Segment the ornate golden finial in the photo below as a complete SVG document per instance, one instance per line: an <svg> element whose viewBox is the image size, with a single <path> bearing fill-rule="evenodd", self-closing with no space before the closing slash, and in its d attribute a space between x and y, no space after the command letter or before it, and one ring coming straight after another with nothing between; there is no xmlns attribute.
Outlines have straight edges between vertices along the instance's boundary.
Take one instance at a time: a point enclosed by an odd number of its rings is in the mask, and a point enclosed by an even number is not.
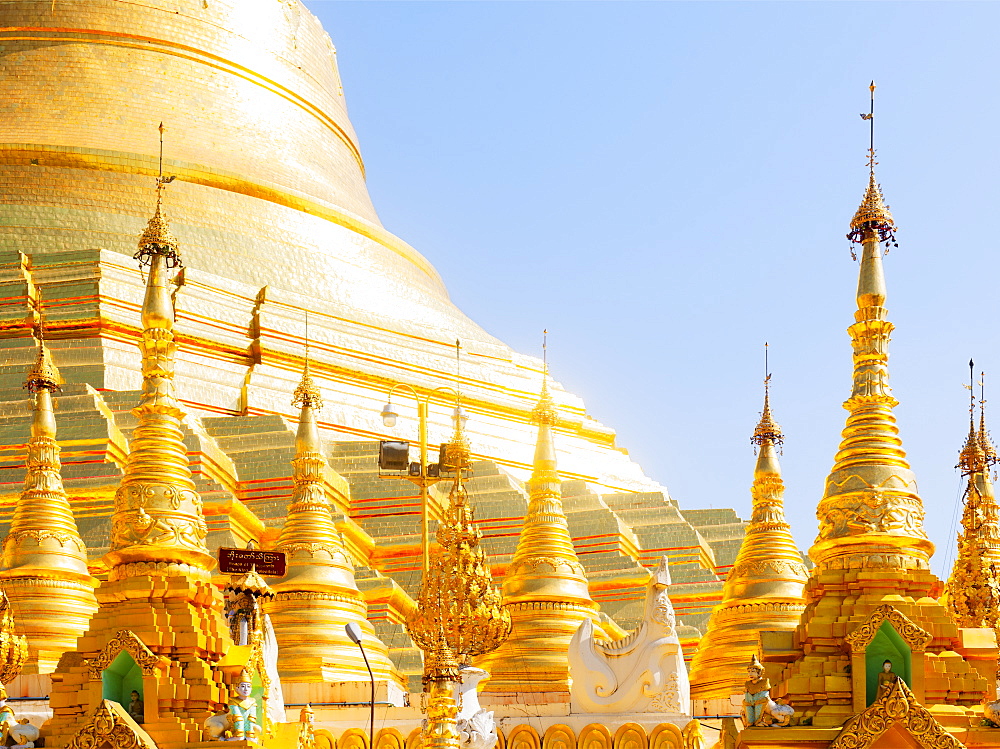
<svg viewBox="0 0 1000 749"><path fill-rule="evenodd" d="M959 461L957 467L965 475L984 470L986 466L986 459L982 444L977 434L975 424L975 412L974 375L974 363L971 358L969 362L970 378L969 384L964 386L969 390L970 403L969 408L969 430L966 441L959 455Z"/></svg>
<svg viewBox="0 0 1000 749"><path fill-rule="evenodd" d="M0 590L0 686L9 684L19 675L28 656L28 650L26 638L15 634L14 621L9 600L2 590Z"/></svg>
<svg viewBox="0 0 1000 749"><path fill-rule="evenodd" d="M783 444L783 435L780 427L773 419L770 408L769 399L769 390L771 376L768 365L768 343L765 343L765 376L764 380L765 392L764 405L760 420L757 425L751 438L751 442L757 447L763 445L766 441L778 447Z"/></svg>
<svg viewBox="0 0 1000 749"><path fill-rule="evenodd" d="M541 391L539 400L532 412L532 419L535 424L546 424L552 426L556 424L558 417L558 413L549 391L548 384L547 343L547 329L543 331L543 375Z"/></svg>
<svg viewBox="0 0 1000 749"><path fill-rule="evenodd" d="M980 387L980 420L977 438L983 453L986 466L990 467L997 464L1000 460L990 438L989 433L986 427L985 416L985 372L981 372Z"/></svg>
<svg viewBox="0 0 1000 749"><path fill-rule="evenodd" d="M868 121L870 126L870 146L868 151L869 185L861 204L851 221L851 231L846 236L852 244L863 244L866 233L873 232L880 241L898 247L895 238L896 225L888 206L884 202L882 191L876 180L874 168L877 164L874 143L874 97L875 85L873 80L870 85L871 99L870 113L860 115L863 119ZM852 248L852 257L857 258Z"/></svg>
<svg viewBox="0 0 1000 749"><path fill-rule="evenodd" d="M308 312L306 312L305 362L302 377L299 384L293 392L292 405L308 408L323 409L323 404L320 392L313 382L310 372L309 337L308 330Z"/></svg>
<svg viewBox="0 0 1000 749"><path fill-rule="evenodd" d="M157 195L155 213L140 236L138 244L138 250L133 257L143 265L149 265L151 255L163 255L166 259L166 267L171 268L176 267L181 264L176 237L170 232L169 222L162 208L162 202L165 186L175 179L174 175L167 177L163 177L163 134L165 129L162 121L158 127L160 135L159 168L159 174L156 181L157 185Z"/></svg>
<svg viewBox="0 0 1000 749"><path fill-rule="evenodd" d="M64 381L61 376L58 369L52 361L50 352L44 341L44 324L40 318L34 327L34 335L38 344L38 351L35 363L29 373L23 386L30 393L35 394L42 390L46 390L52 393L59 392Z"/></svg>

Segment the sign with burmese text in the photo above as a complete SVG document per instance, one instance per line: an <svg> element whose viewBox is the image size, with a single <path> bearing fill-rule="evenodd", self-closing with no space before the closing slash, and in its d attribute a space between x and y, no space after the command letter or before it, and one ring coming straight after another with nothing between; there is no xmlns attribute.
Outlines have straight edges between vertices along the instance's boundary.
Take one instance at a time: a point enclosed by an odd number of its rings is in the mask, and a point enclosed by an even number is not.
<svg viewBox="0 0 1000 749"><path fill-rule="evenodd" d="M253 568L259 575L279 577L284 576L286 569L286 560L284 552L268 551L255 549L219 547L219 568L221 573L240 574L248 572Z"/></svg>

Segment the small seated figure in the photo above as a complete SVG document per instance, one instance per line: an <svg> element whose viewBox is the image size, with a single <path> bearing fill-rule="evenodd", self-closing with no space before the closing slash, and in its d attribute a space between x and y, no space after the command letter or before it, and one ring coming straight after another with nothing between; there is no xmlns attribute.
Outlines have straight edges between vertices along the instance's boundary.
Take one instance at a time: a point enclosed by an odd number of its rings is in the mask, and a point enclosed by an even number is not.
<svg viewBox="0 0 1000 749"><path fill-rule="evenodd" d="M883 663L883 669L878 675L878 679L876 699L881 699L885 697L890 693L898 678L896 674L892 671L892 664L891 660L887 659Z"/></svg>
<svg viewBox="0 0 1000 749"><path fill-rule="evenodd" d="M770 681L765 675L763 666L754 654L747 669L749 678L745 683L745 691L743 703L742 718L746 727L755 726L767 726L771 723L769 706L773 704L770 698Z"/></svg>
<svg viewBox="0 0 1000 749"><path fill-rule="evenodd" d="M31 724L28 719L24 718L18 720L16 725L9 728L9 735L11 740L15 742L10 749L32 749L39 737L40 731L38 727Z"/></svg>
<svg viewBox="0 0 1000 749"><path fill-rule="evenodd" d="M794 715L794 709L788 701L784 698L779 698L771 704L769 710L774 726L783 727L789 726Z"/></svg>
<svg viewBox="0 0 1000 749"><path fill-rule="evenodd" d="M255 740L261 732L257 719L257 701L251 697L253 686L249 672L244 669L236 686L234 695L230 701L228 709L232 724L231 731L232 735L230 740Z"/></svg>
<svg viewBox="0 0 1000 749"><path fill-rule="evenodd" d="M130 691L130 701L127 707L127 711L130 717L137 723L142 724L144 721L144 702L136 690Z"/></svg>

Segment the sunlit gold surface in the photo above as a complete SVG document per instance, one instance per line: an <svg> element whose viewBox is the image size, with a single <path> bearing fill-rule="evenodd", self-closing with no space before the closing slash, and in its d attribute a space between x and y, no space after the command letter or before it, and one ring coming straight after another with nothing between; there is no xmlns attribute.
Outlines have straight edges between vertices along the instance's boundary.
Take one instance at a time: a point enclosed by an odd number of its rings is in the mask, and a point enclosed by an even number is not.
<svg viewBox="0 0 1000 749"><path fill-rule="evenodd" d="M322 403L306 368L293 398L300 410L293 467L294 487L285 522L275 548L285 553L288 567L285 576L273 586L278 594L269 609L279 646L278 668L283 682L320 682L369 681L369 675L358 647L347 637L344 626L351 621L361 629L365 651L376 680L400 682L400 678L389 658L386 646L377 636L367 617L367 606L355 582L354 571L334 521L332 504L327 494L329 467L324 456L314 411Z"/></svg>
<svg viewBox="0 0 1000 749"><path fill-rule="evenodd" d="M21 629L27 636L29 653L24 673L48 673L53 671L62 653L75 648L79 636L85 631L97 605L94 589L98 583L88 573L87 548L79 533L62 480L52 393L58 390L59 377L43 340L38 341L39 354L24 386L35 395L30 437L28 444L24 488L15 510L9 533L3 541L3 570L0 574L0 583L7 592Z"/></svg>
<svg viewBox="0 0 1000 749"><path fill-rule="evenodd" d="M760 631L791 630L795 628L805 607L803 592L807 571L784 516L783 496L785 491L775 446L783 441L781 430L773 420L769 400L769 393L765 393L764 409L752 439L759 451L751 491L753 503L751 519L734 565L725 582L722 603L714 610L706 632L692 661L689 677L692 697L699 699L727 698L742 691L746 673L733 665L748 662L760 652L759 637Z"/></svg>
<svg viewBox="0 0 1000 749"><path fill-rule="evenodd" d="M585 618L593 620L598 637L604 634L597 616L598 605L590 597L587 577L574 548L564 511L552 433L558 415L543 379L542 394L534 413L538 428L533 471L528 483L529 505L514 556L502 585L503 601L512 619L512 634L499 649L476 662L493 676L483 691L508 693L569 691L568 650L570 641Z"/></svg>
<svg viewBox="0 0 1000 749"><path fill-rule="evenodd" d="M186 281L176 297L179 310L193 304L190 318L182 313L179 330L192 339L187 356L200 358L196 370L180 366L175 379L179 395L197 413L279 412L294 419L285 393L299 379L302 308L311 310L316 340L314 377L338 415L336 429L347 438L390 436L376 418L386 379L406 381L423 393L451 374L451 343L460 336L467 351L463 390L476 421L478 451L526 475L530 468L528 417L539 362L511 351L452 306L434 268L414 250L380 226L365 188L356 137L347 117L332 42L309 11L296 0L186 0L136 3L113 0L25 0L0 4L0 170L1 242L5 249L38 256L101 247L132 256L135 235L152 213L148 177L158 174L156 123L167 124L164 173L177 176L167 201L175 232L184 237ZM588 417L579 398L555 391L564 411L561 429L565 471L613 491L660 489L613 444L613 432ZM119 341L96 338L101 383L93 371L69 375L103 389L128 390L136 385ZM198 271L213 273L212 302L195 301ZM95 327L120 329L113 303L103 305ZM431 440L446 440L450 425L431 420ZM234 335L234 325L257 334ZM78 326L63 335L82 335Z"/></svg>

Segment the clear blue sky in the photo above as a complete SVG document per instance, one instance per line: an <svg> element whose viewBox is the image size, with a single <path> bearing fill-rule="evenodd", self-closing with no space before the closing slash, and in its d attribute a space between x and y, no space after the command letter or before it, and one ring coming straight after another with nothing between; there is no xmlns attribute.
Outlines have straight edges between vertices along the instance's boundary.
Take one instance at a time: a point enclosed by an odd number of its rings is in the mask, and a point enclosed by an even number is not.
<svg viewBox="0 0 1000 749"><path fill-rule="evenodd" d="M521 351L538 353L541 328L548 327L553 375L585 399L592 415L618 431L618 441L685 507L734 507L746 518L754 457L748 439L760 410L763 342L771 342L774 411L787 437L783 459L788 514L801 547L808 548L816 532L815 508L838 444L850 382L850 345L845 329L852 321L857 268L843 235L865 189L868 82L876 79L878 174L900 228L899 247L886 258L890 319L897 325L890 364L904 443L920 483L939 575L954 556L954 518L962 486L954 467L967 425L965 380L970 356L993 377L993 420L1000 438L1000 351L997 346L998 126L998 3L744 2L317 2L306 3L334 37L348 104L367 165L370 190L384 224L434 262L456 303L485 329Z"/></svg>

